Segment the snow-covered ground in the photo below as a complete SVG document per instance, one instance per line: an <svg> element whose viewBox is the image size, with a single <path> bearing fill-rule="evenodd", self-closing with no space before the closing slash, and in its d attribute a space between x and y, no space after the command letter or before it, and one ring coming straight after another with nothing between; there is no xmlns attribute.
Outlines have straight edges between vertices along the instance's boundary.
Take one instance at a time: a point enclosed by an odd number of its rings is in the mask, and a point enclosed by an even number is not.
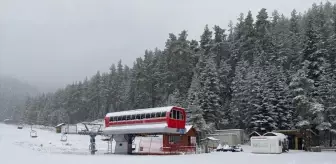
<svg viewBox="0 0 336 164"><path fill-rule="evenodd" d="M179 155L177 156L144 156L132 155L134 156L124 155L104 154L107 150L107 143L100 140L100 136L97 137L96 142L99 150L97 154L93 156L89 154L88 150L89 140L88 136L72 135L68 135L68 142L60 142L61 134L56 134L55 131L36 129L38 136L37 138L30 138L30 127L25 127L20 131L16 126L0 124L0 164L47 164L51 164L70 163L74 162L82 164L103 163L122 163L126 164L131 163L141 164L156 163L169 164L167 163L182 164L191 163L195 164L218 163L251 164L332 164L336 164L336 152L330 152L314 153L312 152L292 151L288 153L276 155L264 154L253 154L249 152L249 148L245 147L245 152L238 153L226 152L216 152L208 154Z"/></svg>

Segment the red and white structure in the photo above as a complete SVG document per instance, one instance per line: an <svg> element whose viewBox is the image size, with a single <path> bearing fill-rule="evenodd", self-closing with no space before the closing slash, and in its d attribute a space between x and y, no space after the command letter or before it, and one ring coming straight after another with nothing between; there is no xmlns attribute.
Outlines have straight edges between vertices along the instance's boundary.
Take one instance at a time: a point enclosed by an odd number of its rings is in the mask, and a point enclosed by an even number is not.
<svg viewBox="0 0 336 164"><path fill-rule="evenodd" d="M167 147L167 145L171 145L169 141L170 135L175 135L180 136L186 134L186 113L184 108L173 106L167 106L169 107L164 107L141 109L110 113L106 114L104 121L105 125L103 132L106 135L112 136L116 143L114 153L119 154L132 154L132 145L136 136L141 135L149 135L153 134L158 135L164 135L161 140L162 146L158 147L161 152L166 151L171 151L172 149ZM183 141L186 143L191 143L190 138L186 137ZM182 143L182 137L180 137L181 141ZM188 147L191 144L187 144Z"/></svg>
<svg viewBox="0 0 336 164"><path fill-rule="evenodd" d="M129 134L163 134L167 133L172 134L185 134L186 114L185 109L180 107L172 106L167 106L169 107L164 107L141 109L110 113L107 114L105 118L105 126L104 133L108 135Z"/></svg>

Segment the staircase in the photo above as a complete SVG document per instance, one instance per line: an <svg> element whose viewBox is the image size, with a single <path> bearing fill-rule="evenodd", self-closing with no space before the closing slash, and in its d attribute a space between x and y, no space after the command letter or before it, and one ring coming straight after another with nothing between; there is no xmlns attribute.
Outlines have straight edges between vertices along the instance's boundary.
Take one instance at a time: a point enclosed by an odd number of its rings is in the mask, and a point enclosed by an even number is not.
<svg viewBox="0 0 336 164"><path fill-rule="evenodd" d="M113 143L112 145L113 140L113 136L109 136L111 137L108 139L105 138L105 142L106 140L108 144L108 148L106 153L104 154L113 154L113 147L112 149Z"/></svg>

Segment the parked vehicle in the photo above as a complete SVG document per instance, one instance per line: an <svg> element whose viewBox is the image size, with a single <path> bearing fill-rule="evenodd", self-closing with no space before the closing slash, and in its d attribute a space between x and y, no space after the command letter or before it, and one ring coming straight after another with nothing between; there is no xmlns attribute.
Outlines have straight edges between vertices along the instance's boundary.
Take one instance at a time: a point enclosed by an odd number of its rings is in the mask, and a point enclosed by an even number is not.
<svg viewBox="0 0 336 164"><path fill-rule="evenodd" d="M229 152L227 151L236 152L242 152L243 150L241 146L239 145L232 145L234 146L225 145L221 146L223 145L219 145L216 150L218 152Z"/></svg>
<svg viewBox="0 0 336 164"><path fill-rule="evenodd" d="M231 151L234 152L243 152L243 150L241 146L239 145L235 146L231 146Z"/></svg>

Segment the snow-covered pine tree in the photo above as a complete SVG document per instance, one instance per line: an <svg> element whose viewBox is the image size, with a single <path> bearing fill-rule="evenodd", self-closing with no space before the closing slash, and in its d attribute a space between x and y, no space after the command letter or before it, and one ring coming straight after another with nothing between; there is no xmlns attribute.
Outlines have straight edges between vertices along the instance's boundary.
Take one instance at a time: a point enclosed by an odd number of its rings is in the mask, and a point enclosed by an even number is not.
<svg viewBox="0 0 336 164"><path fill-rule="evenodd" d="M273 102L275 99L275 95L269 86L273 84L269 77L267 77L267 73L260 65L262 60L258 57L254 62L250 72L248 74L248 78L250 82L251 86L250 85L252 92L249 101L249 109L252 117L248 118L246 122L250 124L250 129L255 130L261 133L269 132L277 128L275 117L276 119L275 108Z"/></svg>
<svg viewBox="0 0 336 164"><path fill-rule="evenodd" d="M290 21L289 26L289 36L288 40L290 43L289 48L288 61L287 66L289 66L284 68L286 69L290 69L288 70L292 73L294 73L300 68L301 60L299 55L301 50L302 44L300 32L300 27L299 23L300 19L298 15L296 10L294 9L291 13Z"/></svg>
<svg viewBox="0 0 336 164"><path fill-rule="evenodd" d="M250 93L249 87L250 85L248 80L247 82L247 76L246 78L247 73L249 70L248 66L248 62L242 60L237 63L235 70L235 75L232 82L231 87L230 87L232 91L232 99L230 105L230 109L229 113L232 117L229 120L230 123L239 128L245 129L247 124L246 120L249 116L250 117L248 108L248 104Z"/></svg>
<svg viewBox="0 0 336 164"><path fill-rule="evenodd" d="M190 105L188 108L190 109L191 113L189 120L189 123L195 127L195 129L201 132L209 133L211 130L210 128L205 121L205 119L203 117L204 114L202 110L199 106L195 105Z"/></svg>
<svg viewBox="0 0 336 164"><path fill-rule="evenodd" d="M304 62L309 65L307 67L308 71L307 74L309 79L313 80L314 86L314 87L318 87L319 83L319 79L322 72L323 72L323 68L321 67L325 61L325 51L321 49L319 49L319 42L318 33L314 27L314 20L312 15L308 15L306 29L305 38L306 36L302 57L302 62ZM313 90L312 96L315 97L319 95L318 91L317 90Z"/></svg>
<svg viewBox="0 0 336 164"><path fill-rule="evenodd" d="M307 61L303 63L303 67L300 69L298 71L294 76L293 74L292 80L290 84L291 91L292 91L294 96L295 96L293 100L293 104L295 108L294 114L298 117L296 125L301 126L306 125L311 123L309 113L312 107L312 99L310 93L314 88L314 81L308 78L308 68L309 62Z"/></svg>
<svg viewBox="0 0 336 164"><path fill-rule="evenodd" d="M219 96L220 92L219 83L219 79L215 64L215 62L212 58L208 58L206 61L206 66L204 70L202 72L200 76L204 81L203 82L204 86L202 88L202 93L199 97L201 102L200 106L204 111L204 117L209 124L213 123L218 130L220 126L220 125L226 122L223 119L223 112L220 103L220 98Z"/></svg>

